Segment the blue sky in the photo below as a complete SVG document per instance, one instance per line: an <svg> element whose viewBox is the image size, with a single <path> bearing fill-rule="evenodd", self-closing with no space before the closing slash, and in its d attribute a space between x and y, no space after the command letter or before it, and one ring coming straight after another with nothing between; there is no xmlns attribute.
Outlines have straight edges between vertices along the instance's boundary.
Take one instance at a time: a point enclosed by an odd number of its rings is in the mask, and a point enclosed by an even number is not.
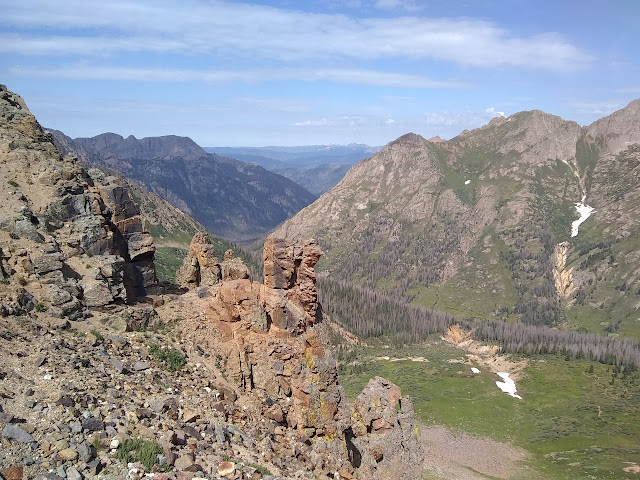
<svg viewBox="0 0 640 480"><path fill-rule="evenodd" d="M5 0L0 18L0 82L22 95L41 123L75 137L96 135L107 131L139 137L172 134L189 136L202 146L250 146L364 143L380 146L410 131L429 137L437 135L450 139L462 130L479 127L497 115L537 108L586 125L640 97L639 0L467 0L388 0L258 1L253 3L197 0L176 1L68 0Z"/></svg>

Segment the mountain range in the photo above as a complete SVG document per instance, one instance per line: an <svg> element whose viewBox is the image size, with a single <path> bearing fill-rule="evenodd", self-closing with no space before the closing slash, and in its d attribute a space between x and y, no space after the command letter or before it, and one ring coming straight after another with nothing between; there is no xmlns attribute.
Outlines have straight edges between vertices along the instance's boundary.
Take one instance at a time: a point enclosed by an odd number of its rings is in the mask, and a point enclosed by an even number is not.
<svg viewBox="0 0 640 480"><path fill-rule="evenodd" d="M640 304L640 121L640 99L586 127L537 110L496 118L482 128L464 132L449 141L429 141L416 134L407 134L385 146L371 158L358 162L334 188L283 224L275 234L291 240L315 236L326 253L318 268L353 285L390 292L413 303L450 312L462 318L499 319L640 338L637 309Z"/></svg>
<svg viewBox="0 0 640 480"><path fill-rule="evenodd" d="M71 153L90 165L105 166L116 170L193 217L214 234L231 240L248 242L264 235L283 221L313 201L316 197L293 181L268 171L259 166L208 153L189 138L174 136L153 137L138 139L132 136L126 138L113 133L106 133L90 138L71 139L59 131L50 130L61 153Z"/></svg>
<svg viewBox="0 0 640 480"><path fill-rule="evenodd" d="M337 184L343 177L350 167L359 161L374 154L380 148L361 144L350 144L348 145L319 145L288 147L271 146L267 147L205 147L206 151L213 152L250 163L256 164L290 179L301 185L311 192L319 196Z"/></svg>

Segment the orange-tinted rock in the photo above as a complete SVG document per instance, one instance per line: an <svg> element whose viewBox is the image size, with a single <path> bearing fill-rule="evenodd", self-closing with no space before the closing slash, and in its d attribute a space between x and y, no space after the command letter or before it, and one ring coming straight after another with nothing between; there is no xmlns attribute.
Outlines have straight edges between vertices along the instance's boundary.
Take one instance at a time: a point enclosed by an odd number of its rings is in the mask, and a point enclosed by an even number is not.
<svg viewBox="0 0 640 480"><path fill-rule="evenodd" d="M24 476L23 467L21 466L14 465L2 471L2 476L7 480L23 480Z"/></svg>

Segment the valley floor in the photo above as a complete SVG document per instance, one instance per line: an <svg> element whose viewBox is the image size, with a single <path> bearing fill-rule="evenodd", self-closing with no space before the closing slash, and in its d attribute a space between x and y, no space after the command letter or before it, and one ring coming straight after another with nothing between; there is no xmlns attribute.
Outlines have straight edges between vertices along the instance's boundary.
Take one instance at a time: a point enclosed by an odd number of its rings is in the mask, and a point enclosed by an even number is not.
<svg viewBox="0 0 640 480"><path fill-rule="evenodd" d="M442 426L427 426L421 428L421 439L426 451L424 467L426 471L425 475L426 479L461 480L483 480L488 477L504 479L513 478L525 478L527 471L521 462L531 456L524 449L518 448L506 443L498 442L486 437L481 437L463 433L456 434Z"/></svg>
<svg viewBox="0 0 640 480"><path fill-rule="evenodd" d="M640 463L640 376L637 371L625 371L619 367L550 355L525 357L498 355L481 356L456 348L434 335L428 342L418 346L396 348L369 340L369 346L340 345L336 347L341 383L351 399L372 376L379 375L389 379L412 397L417 416L423 424L421 440L427 448L424 479L494 479L527 480L533 478L548 480L637 478L635 471ZM508 372L515 379L521 400L500 392L495 383L501 380L496 371ZM473 373L472 368L480 370L479 374Z"/></svg>

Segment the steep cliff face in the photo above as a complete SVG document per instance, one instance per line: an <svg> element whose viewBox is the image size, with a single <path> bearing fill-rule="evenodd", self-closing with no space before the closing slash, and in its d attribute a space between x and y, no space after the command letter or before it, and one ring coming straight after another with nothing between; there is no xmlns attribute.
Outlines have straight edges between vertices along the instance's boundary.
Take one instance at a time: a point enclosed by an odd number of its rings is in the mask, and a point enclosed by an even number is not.
<svg viewBox="0 0 640 480"><path fill-rule="evenodd" d="M376 379L368 385L353 407L348 405L337 379L336 363L328 349L316 292L314 267L322 253L314 240L294 244L270 237L264 247L265 276L263 284L245 279L226 280L200 291L203 298L198 305L203 317L183 323L183 334L217 359L220 374L241 397L247 395L257 401L263 416L278 426L287 428L308 445L315 475L320 478L339 472L340 478L414 478L419 474L422 456L417 440L413 410L410 399L401 396L399 388L383 379ZM397 467L402 466L403 474L398 474Z"/></svg>
<svg viewBox="0 0 640 480"><path fill-rule="evenodd" d="M640 192L640 101L635 101L625 108L586 127L540 111L521 112L506 118L497 118L481 128L463 133L448 141L431 142L409 133L390 143L371 158L356 164L337 186L281 226L274 234L291 240L314 236L326 253L318 268L368 288L384 288L427 307L445 310L460 316L516 320L534 324L561 325L573 328L603 324L622 318L620 334L640 337L636 311L640 281L640 271L635 267L640 256Z"/></svg>
<svg viewBox="0 0 640 480"><path fill-rule="evenodd" d="M0 244L2 248L2 274L4 285L0 285L2 300L5 310L18 311L26 308L12 299L16 288L22 289L33 298L39 309L45 309L51 316L79 319L88 315L87 308L106 308L142 297L156 283L154 260L155 247L152 238L143 228L139 210L132 200L129 190L114 177L108 177L96 170L86 170L74 159L61 156L54 146L50 135L43 131L20 97L0 85L0 183L4 186L0 191Z"/></svg>

